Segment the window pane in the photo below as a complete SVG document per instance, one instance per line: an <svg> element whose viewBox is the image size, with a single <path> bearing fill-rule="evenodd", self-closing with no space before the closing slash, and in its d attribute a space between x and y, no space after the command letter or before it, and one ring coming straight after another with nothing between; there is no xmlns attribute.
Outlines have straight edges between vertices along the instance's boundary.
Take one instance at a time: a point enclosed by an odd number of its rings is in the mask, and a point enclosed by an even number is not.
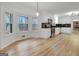
<svg viewBox="0 0 79 59"><path fill-rule="evenodd" d="M21 31L25 31L28 30L28 17L22 16L18 16L18 22L17 22L19 26L19 30Z"/></svg>
<svg viewBox="0 0 79 59"><path fill-rule="evenodd" d="M5 16L5 21L6 23L10 23L10 16L6 15L8 16Z"/></svg>
<svg viewBox="0 0 79 59"><path fill-rule="evenodd" d="M5 32L8 33L12 33L12 15L9 13L5 13Z"/></svg>
<svg viewBox="0 0 79 59"><path fill-rule="evenodd" d="M10 24L6 23L6 32L9 33L10 33Z"/></svg>
<svg viewBox="0 0 79 59"><path fill-rule="evenodd" d="M33 17L32 22L32 30L34 30L38 29L38 21L37 17Z"/></svg>

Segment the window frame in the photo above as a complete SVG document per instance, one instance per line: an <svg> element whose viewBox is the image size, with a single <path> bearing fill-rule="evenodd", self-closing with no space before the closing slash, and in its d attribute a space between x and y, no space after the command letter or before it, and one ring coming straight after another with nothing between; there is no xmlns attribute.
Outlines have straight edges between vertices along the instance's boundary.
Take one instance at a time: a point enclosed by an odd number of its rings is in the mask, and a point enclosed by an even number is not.
<svg viewBox="0 0 79 59"><path fill-rule="evenodd" d="M18 17L17 15L17 20L18 30L22 32L28 31L28 16L23 15L19 15ZM25 17L26 19L25 20L25 24L22 25L27 25L27 30L24 30L25 28L21 30L19 26L20 26L19 23L19 19L20 21L19 17ZM22 21L22 20L21 19L21 21Z"/></svg>
<svg viewBox="0 0 79 59"><path fill-rule="evenodd" d="M13 33L13 13L7 12L5 12L4 15L4 30L5 34L9 34ZM7 18L5 17L9 15L10 16L10 20L9 18L10 23L7 23L5 18ZM6 22L10 27L9 28L9 32L7 31L6 26Z"/></svg>
<svg viewBox="0 0 79 59"><path fill-rule="evenodd" d="M32 17L32 26L32 30L38 30L38 17ZM36 27L33 27L33 25L36 25ZM35 23L33 23L33 21L35 21ZM35 18L36 19L34 19L34 18Z"/></svg>

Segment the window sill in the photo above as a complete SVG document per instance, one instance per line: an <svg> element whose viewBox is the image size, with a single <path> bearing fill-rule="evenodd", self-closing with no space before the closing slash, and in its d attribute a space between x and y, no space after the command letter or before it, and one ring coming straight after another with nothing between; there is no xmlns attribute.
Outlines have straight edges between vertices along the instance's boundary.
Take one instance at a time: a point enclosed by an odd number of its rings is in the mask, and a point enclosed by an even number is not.
<svg viewBox="0 0 79 59"><path fill-rule="evenodd" d="M28 32L28 30L24 31L18 31L21 32Z"/></svg>

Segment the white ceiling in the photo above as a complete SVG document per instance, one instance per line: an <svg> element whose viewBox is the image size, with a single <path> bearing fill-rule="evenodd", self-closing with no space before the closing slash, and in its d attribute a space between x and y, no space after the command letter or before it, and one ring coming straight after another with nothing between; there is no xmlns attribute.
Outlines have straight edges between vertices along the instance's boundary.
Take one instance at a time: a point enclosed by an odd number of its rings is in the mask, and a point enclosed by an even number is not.
<svg viewBox="0 0 79 59"><path fill-rule="evenodd" d="M79 2L40 2L38 3L39 7L39 12L44 13L48 13L55 14L67 12L72 11L78 11L79 9ZM33 9L31 10L36 10L36 3L32 2L28 3L24 3L22 4L28 5Z"/></svg>
<svg viewBox="0 0 79 59"><path fill-rule="evenodd" d="M55 14L58 14L67 12L72 11L78 11L79 9L79 2L39 2L38 4L39 8L39 12L42 14L46 15L47 14L53 14L51 15ZM29 10L32 14L36 12L36 7L37 3L35 2L22 2L16 3L18 2L11 2L13 3L10 2L11 3L7 2L5 3L8 4L11 6L12 4L14 4L12 5L16 7L16 5L18 9L19 8L23 9L24 7L24 10ZM5 4L4 1L3 3ZM2 3L1 1L0 3ZM18 5L19 5L19 6L18 7Z"/></svg>

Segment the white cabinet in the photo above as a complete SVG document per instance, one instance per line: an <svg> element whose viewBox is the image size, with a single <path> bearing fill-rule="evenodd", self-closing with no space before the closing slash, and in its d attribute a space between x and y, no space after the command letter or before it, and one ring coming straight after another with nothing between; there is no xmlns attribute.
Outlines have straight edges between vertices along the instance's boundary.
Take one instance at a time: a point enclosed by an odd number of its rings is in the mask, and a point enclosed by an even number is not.
<svg viewBox="0 0 79 59"><path fill-rule="evenodd" d="M61 33L71 33L72 32L71 28L61 28Z"/></svg>
<svg viewBox="0 0 79 59"><path fill-rule="evenodd" d="M60 32L60 28L55 28L55 35L58 35Z"/></svg>
<svg viewBox="0 0 79 59"><path fill-rule="evenodd" d="M41 32L41 37L45 38L49 38L51 34L51 32L50 28L48 29L42 29Z"/></svg>

